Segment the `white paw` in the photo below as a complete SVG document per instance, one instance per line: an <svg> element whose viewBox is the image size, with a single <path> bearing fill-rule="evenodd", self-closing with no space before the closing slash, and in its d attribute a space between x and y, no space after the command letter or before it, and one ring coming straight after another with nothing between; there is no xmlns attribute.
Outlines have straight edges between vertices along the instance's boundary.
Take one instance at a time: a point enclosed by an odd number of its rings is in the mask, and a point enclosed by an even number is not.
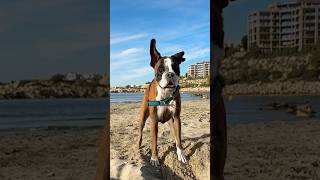
<svg viewBox="0 0 320 180"><path fill-rule="evenodd" d="M186 163L187 161L186 157L183 151L183 150L178 147L177 148L177 152L178 160L182 162L182 163Z"/></svg>
<svg viewBox="0 0 320 180"><path fill-rule="evenodd" d="M150 162L152 166L156 167L160 166L160 165L159 161L157 157L155 158L151 157L151 158Z"/></svg>

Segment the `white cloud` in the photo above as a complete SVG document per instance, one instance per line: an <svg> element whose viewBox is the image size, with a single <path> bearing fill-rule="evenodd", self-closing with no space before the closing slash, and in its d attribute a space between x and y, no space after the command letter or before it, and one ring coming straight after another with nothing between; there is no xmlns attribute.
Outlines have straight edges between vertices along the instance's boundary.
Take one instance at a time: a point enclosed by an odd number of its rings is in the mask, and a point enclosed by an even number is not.
<svg viewBox="0 0 320 180"><path fill-rule="evenodd" d="M142 53L143 52L143 48L130 48L125 50L124 50L118 53L112 53L111 55L111 59L115 59L128 58L132 58L132 56L137 56L137 55Z"/></svg>
<svg viewBox="0 0 320 180"><path fill-rule="evenodd" d="M114 44L122 43L125 42L138 39L142 38L147 36L147 34L141 33L140 34L126 35L121 34L115 35L111 35L110 42L111 45Z"/></svg>
<svg viewBox="0 0 320 180"><path fill-rule="evenodd" d="M136 64L143 61L143 59L139 58L128 58L120 61L111 62L110 66L111 68L111 72L115 72L119 70L121 68L126 67L130 67L134 68L138 65Z"/></svg>
<svg viewBox="0 0 320 180"><path fill-rule="evenodd" d="M122 52L115 53L111 52L111 57L110 61L111 69L112 72L116 72L119 68L123 68L123 66L127 67L131 67L133 68L137 66L137 63L144 61L143 58L145 56L143 48L130 48L126 49L121 51Z"/></svg>
<svg viewBox="0 0 320 180"><path fill-rule="evenodd" d="M133 69L128 72L123 74L118 78L117 79L121 81L125 81L128 82L129 80L136 79L140 77L151 75L149 74L153 72L152 68L148 66L145 66L137 69Z"/></svg>
<svg viewBox="0 0 320 180"><path fill-rule="evenodd" d="M210 48L204 48L202 49L198 48L196 49L190 50L190 52L185 54L185 57L189 60L195 59L197 58L201 58L206 56L210 56Z"/></svg>

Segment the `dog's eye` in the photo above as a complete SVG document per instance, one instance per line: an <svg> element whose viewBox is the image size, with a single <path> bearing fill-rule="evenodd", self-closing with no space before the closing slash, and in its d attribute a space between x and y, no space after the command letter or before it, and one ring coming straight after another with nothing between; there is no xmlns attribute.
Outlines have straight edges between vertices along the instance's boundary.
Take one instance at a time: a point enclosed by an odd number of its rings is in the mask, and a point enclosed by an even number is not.
<svg viewBox="0 0 320 180"><path fill-rule="evenodd" d="M164 68L162 67L160 67L159 70L160 73L164 72Z"/></svg>

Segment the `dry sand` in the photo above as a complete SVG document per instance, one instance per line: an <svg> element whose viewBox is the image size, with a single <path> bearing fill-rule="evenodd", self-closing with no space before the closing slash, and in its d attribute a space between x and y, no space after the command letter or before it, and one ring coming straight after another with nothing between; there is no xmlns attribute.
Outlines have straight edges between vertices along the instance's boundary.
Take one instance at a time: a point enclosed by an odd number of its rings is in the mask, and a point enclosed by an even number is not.
<svg viewBox="0 0 320 180"><path fill-rule="evenodd" d="M290 122L278 121L262 123L262 122L246 124L228 125L228 154L225 175L227 180L320 180L320 120L304 119ZM112 143L111 166L112 174L117 178L121 177L135 179L163 179L167 178L186 179L194 177L201 179L207 179L209 166L209 142L208 101L203 100L192 103L183 102L182 121L183 144L189 159L188 165L184 165L178 162L167 124L159 124L160 129L159 136L159 154L162 167L157 169L151 167L148 163L149 157L149 125L145 127L142 155L142 160L135 154L136 148L137 118L138 104L121 104L112 106L112 132L111 137ZM83 129L61 129L0 131L0 180L90 180L94 178L96 167L98 141L100 137L102 128L87 128Z"/></svg>
<svg viewBox="0 0 320 180"><path fill-rule="evenodd" d="M264 123L261 122L257 123L246 124L230 125L228 129L228 151L226 168L225 170L226 180L298 180L320 180L320 120L314 119L302 119L299 121L286 122L282 121L276 121Z"/></svg>
<svg viewBox="0 0 320 180"><path fill-rule="evenodd" d="M1 131L0 136L0 179L3 180L93 180L95 175L97 155L98 139L101 133L101 129L96 128L94 129L61 129L39 130L27 130Z"/></svg>
<svg viewBox="0 0 320 180"><path fill-rule="evenodd" d="M200 100L194 101L182 102L182 111L181 115L182 125L182 140L188 160L187 165L179 162L176 154L176 150L168 123L163 124L159 123L158 145L159 159L162 167L158 168L152 167L149 162L150 158L150 149L149 151L150 141L149 120L147 120L143 136L142 150L139 152L137 147L138 133L139 103L123 104L119 104L111 106L111 176L116 179L209 179L210 163L210 159L209 144L210 140L209 113L209 100Z"/></svg>

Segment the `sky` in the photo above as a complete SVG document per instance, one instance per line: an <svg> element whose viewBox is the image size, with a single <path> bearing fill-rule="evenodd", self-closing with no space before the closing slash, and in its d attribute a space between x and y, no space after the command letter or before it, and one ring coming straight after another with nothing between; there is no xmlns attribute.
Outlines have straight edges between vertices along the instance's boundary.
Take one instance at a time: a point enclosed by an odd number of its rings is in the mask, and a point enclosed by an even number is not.
<svg viewBox="0 0 320 180"><path fill-rule="evenodd" d="M247 34L247 18L250 13L261 10L266 10L269 5L271 4L272 0L235 0L237 1L230 2L228 8L227 6L224 10L224 17L225 38L225 42L227 43L231 43L238 44L241 42L241 38L245 35Z"/></svg>
<svg viewBox="0 0 320 180"><path fill-rule="evenodd" d="M5 82L13 80L40 79L45 79L57 73L63 73L73 72L103 74L108 68L106 51L107 45L107 29L106 25L108 5L103 1L81 0L40 0L14 0L0 0L0 81Z"/></svg>
<svg viewBox="0 0 320 180"><path fill-rule="evenodd" d="M185 52L186 61L181 64L181 74L184 75L187 71L188 65L202 61L209 60L210 52L210 4L209 0L194 0L190 1L180 0L163 0L159 1L141 0L111 0L110 33L110 53L110 76L111 86L123 86L131 84L143 84L154 79L154 72L150 64L150 59L149 48L151 39L155 38L157 42L157 48L162 56L170 56L181 51Z"/></svg>
<svg viewBox="0 0 320 180"><path fill-rule="evenodd" d="M110 53L111 58L110 63L111 85L143 84L153 78L153 71L149 64L150 60L149 53L149 43L152 38L156 38L158 49L162 55L171 55L180 51L185 51L186 61L181 65L182 73L186 73L188 66L193 63L209 59L210 48L209 37L210 25L209 0L194 0L190 1L178 0L163 0L159 1L139 0L110 0L111 7L110 11L111 17L107 16L108 7L106 1L78 0L65 0L61 1L43 0L30 0L26 1L20 0L13 1L9 0L0 0L0 82L5 82L13 80L38 79L45 79L55 74L73 72L103 74L109 69L107 49L109 49L109 45L107 37L108 31L107 22L110 17ZM270 4L271 0L238 0L231 3L225 10L225 20L226 42L238 43L246 32L247 18L248 14L256 10L264 9Z"/></svg>

